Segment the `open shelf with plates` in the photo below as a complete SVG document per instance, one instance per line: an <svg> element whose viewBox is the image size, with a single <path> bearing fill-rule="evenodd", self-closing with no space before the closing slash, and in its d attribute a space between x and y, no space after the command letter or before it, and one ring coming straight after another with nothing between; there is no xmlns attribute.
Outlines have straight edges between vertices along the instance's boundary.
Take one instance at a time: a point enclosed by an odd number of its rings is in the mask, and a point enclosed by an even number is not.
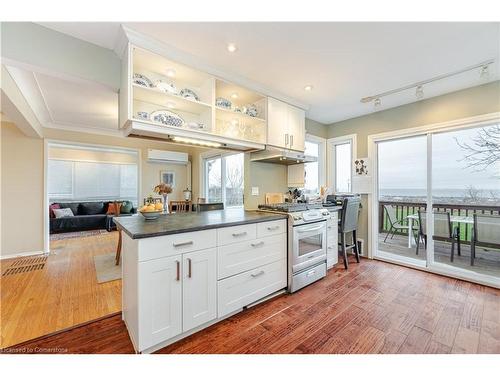
<svg viewBox="0 0 500 375"><path fill-rule="evenodd" d="M145 136L174 140L169 135L174 134L178 137L185 137L193 140L216 139L223 147L239 149L264 149L267 137L267 97L237 85L222 80L210 74L167 58L160 49L154 52L129 44L122 60L122 87L120 91L120 123L126 135ZM229 97L235 104L226 109L217 105L216 97Z"/></svg>

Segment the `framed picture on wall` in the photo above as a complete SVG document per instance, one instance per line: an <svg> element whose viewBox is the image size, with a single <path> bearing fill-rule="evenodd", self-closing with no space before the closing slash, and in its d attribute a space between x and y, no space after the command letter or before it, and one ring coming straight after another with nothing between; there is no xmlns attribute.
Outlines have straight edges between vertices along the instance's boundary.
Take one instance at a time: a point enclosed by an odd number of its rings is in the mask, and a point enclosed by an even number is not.
<svg viewBox="0 0 500 375"><path fill-rule="evenodd" d="M171 171L161 171L160 174L160 183L163 183L168 184L172 187L176 186L175 185L175 172Z"/></svg>

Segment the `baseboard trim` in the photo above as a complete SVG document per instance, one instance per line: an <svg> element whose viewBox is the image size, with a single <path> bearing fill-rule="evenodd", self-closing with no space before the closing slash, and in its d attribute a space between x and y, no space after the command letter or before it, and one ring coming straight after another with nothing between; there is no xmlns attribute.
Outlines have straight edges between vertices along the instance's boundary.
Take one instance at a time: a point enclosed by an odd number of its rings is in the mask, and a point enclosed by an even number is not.
<svg viewBox="0 0 500 375"><path fill-rule="evenodd" d="M46 339L54 336L60 334L79 328L95 323L99 321L113 317L117 315L121 315L123 313L120 311L113 313L97 318L66 328L53 332L31 339L15 344L5 348L0 348L0 352L7 349L12 348L21 347L24 345L28 345L32 343L37 341Z"/></svg>
<svg viewBox="0 0 500 375"><path fill-rule="evenodd" d="M31 252L25 252L12 254L4 255L0 255L0 260L10 259L14 258L23 257L33 256L42 255L48 255L49 252L41 251L35 251Z"/></svg>

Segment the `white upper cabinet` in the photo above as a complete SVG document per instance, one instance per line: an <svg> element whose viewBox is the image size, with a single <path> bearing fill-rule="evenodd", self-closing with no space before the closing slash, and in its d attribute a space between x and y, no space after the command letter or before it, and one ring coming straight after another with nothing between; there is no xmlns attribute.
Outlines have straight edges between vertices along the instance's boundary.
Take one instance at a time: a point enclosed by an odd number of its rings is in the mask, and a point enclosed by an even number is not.
<svg viewBox="0 0 500 375"><path fill-rule="evenodd" d="M268 97L268 136L267 143L273 146L285 148L288 147L289 140L288 129L288 123L287 104L278 100Z"/></svg>
<svg viewBox="0 0 500 375"><path fill-rule="evenodd" d="M289 148L293 150L301 151L305 151L305 111L299 108L294 106L288 105L288 131L290 135L290 144Z"/></svg>
<svg viewBox="0 0 500 375"><path fill-rule="evenodd" d="M286 148L297 151L304 151L305 147L305 111L301 109L288 104L273 98L268 98L268 144L277 147Z"/></svg>

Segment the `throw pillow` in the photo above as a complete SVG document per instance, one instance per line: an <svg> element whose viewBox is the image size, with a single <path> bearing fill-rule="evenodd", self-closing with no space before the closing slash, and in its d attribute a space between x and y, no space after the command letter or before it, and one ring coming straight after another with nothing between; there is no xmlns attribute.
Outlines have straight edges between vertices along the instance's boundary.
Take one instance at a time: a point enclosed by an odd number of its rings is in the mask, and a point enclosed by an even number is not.
<svg viewBox="0 0 500 375"><path fill-rule="evenodd" d="M71 217L75 216L70 208L62 208L60 209L54 209L53 211L56 218Z"/></svg>
<svg viewBox="0 0 500 375"><path fill-rule="evenodd" d="M55 209L59 209L61 208L59 204L54 203L49 206L49 217L51 218L55 218L55 215L53 211Z"/></svg>
<svg viewBox="0 0 500 375"><path fill-rule="evenodd" d="M80 214L85 215L92 215L103 214L104 212L104 203L102 202L86 202L80 204Z"/></svg>
<svg viewBox="0 0 500 375"><path fill-rule="evenodd" d="M120 213L123 214L130 214L133 208L133 205L131 201L124 201L121 206Z"/></svg>
<svg viewBox="0 0 500 375"><path fill-rule="evenodd" d="M122 203L114 202L110 202L108 206L107 215L118 215L120 214L120 210Z"/></svg>

